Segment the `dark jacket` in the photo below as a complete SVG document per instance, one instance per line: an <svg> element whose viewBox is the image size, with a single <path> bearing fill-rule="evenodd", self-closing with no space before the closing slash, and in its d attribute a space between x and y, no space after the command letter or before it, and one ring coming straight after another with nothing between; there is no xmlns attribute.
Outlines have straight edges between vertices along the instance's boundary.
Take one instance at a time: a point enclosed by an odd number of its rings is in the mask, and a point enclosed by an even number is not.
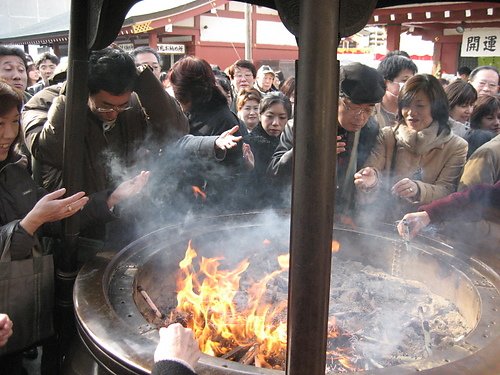
<svg viewBox="0 0 500 375"><path fill-rule="evenodd" d="M468 160L472 154L480 147L484 144L488 142L495 137L495 133L489 130L477 129L469 129L463 137L467 141L468 145L467 158Z"/></svg>
<svg viewBox="0 0 500 375"><path fill-rule="evenodd" d="M274 153L268 168L268 173L275 176L286 176L291 177L292 165L294 126L294 120L292 119L287 124L282 134L278 145ZM362 167L369 155L376 141L379 130L378 122L371 116L367 123L361 130L358 149L357 162L358 170ZM336 156L339 161L350 159L354 133L348 132L339 125L337 133L347 142L346 151ZM337 173L343 176L343 172Z"/></svg>
<svg viewBox="0 0 500 375"><path fill-rule="evenodd" d="M30 256L31 250L37 242L36 237L47 236L55 236L61 233L60 223L48 223L44 225L37 231L36 236L29 235L18 223L35 205L38 200L47 193L44 189L37 187L26 169L26 163L18 155L13 155L0 164L0 253L4 250L6 238L12 233L10 248L13 259L24 259ZM108 208L106 202L109 192L105 191L93 195L83 210L79 213L83 227L98 220L104 222L111 221L114 217ZM7 224L17 222L15 226Z"/></svg>
<svg viewBox="0 0 500 375"><path fill-rule="evenodd" d="M43 80L40 81L29 87L28 87L26 91L33 96L34 95L44 89L46 86Z"/></svg>
<svg viewBox="0 0 500 375"><path fill-rule="evenodd" d="M293 154L293 120L290 120L285 127L284 132L281 134L280 141L273 155L267 171L270 175L274 176L283 182L289 183L291 178ZM376 141L379 130L379 126L374 118L371 116L367 123L360 132L356 163L358 171L362 167L369 155ZM346 176L347 168L351 155L354 139L354 133L347 131L338 125L338 130L337 134L343 137L343 140L347 143L345 152L337 155L337 179L336 184L338 188L343 186L344 180L348 177L352 182L352 187L354 187L354 176ZM336 204L341 205L343 210L351 209L353 205L353 199L345 197L345 193L340 189L337 190Z"/></svg>
<svg viewBox="0 0 500 375"><path fill-rule="evenodd" d="M189 120L189 136L182 137L178 142L185 156L183 162L183 177L180 184L196 186L202 189L207 196L206 205L212 207L218 206L222 209L219 203L223 201L223 207L232 210L238 207L241 196L242 175L246 173L244 166L241 142L235 147L225 152L225 154L217 158L213 152L215 139L224 132L237 125L241 128L234 136L246 135L247 131L245 126L229 108L225 97L218 90L208 102L191 109L187 116ZM207 156L211 153L212 157L202 158Z"/></svg>
<svg viewBox="0 0 500 375"><path fill-rule="evenodd" d="M155 363L152 371L152 375L195 375L196 373L192 371L187 367L180 363L175 361L164 360Z"/></svg>
<svg viewBox="0 0 500 375"><path fill-rule="evenodd" d="M253 130L253 131L243 138L244 142L250 145L254 158L254 169L248 174L248 182L245 184L246 192L245 196L249 203L249 208L258 208L271 206L278 202L274 201L279 197L275 197L276 189L273 183L276 180L267 175L267 168L278 145L280 140L278 136L270 136L263 128L260 122Z"/></svg>
<svg viewBox="0 0 500 375"><path fill-rule="evenodd" d="M149 69L145 69L139 76L130 101L131 109L119 114L114 127L104 132L102 122L87 108L87 126L84 133L83 182L79 188L89 194L115 186L110 171L109 161L113 159L125 167L136 165L138 161L143 161L146 155L153 158L170 142L175 141L188 132L188 122L177 102L166 93L157 79ZM51 191L57 189L61 184L61 176L63 156L64 124L66 101L65 84L48 87L38 93L25 105L22 116L22 123L26 142L34 158L41 164L40 173L44 187Z"/></svg>

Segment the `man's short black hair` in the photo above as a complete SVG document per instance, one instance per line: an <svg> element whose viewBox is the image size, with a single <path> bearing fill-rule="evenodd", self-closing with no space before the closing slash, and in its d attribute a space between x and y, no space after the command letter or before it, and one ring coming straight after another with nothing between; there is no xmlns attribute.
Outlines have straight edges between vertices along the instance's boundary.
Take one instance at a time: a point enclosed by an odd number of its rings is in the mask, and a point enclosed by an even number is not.
<svg viewBox="0 0 500 375"><path fill-rule="evenodd" d="M393 51L389 51L384 58L384 59L392 56L403 56L409 58L411 58L409 54L405 51L401 50L391 50Z"/></svg>
<svg viewBox="0 0 500 375"><path fill-rule="evenodd" d="M0 45L0 56L18 56L23 62L26 69L27 69L27 64L28 64L25 53L23 50L17 47Z"/></svg>
<svg viewBox="0 0 500 375"><path fill-rule="evenodd" d="M113 95L120 95L133 90L137 74L136 66L131 56L127 53L117 49L110 48L106 48L91 53L89 60L89 65L88 86L90 95L95 94L102 90L108 92Z"/></svg>
<svg viewBox="0 0 500 375"><path fill-rule="evenodd" d="M472 70L467 66L460 66L457 71L458 75L465 75L469 76L470 75Z"/></svg>
<svg viewBox="0 0 500 375"><path fill-rule="evenodd" d="M407 69L413 72L413 74L418 73L418 68L414 62L409 58L402 55L391 55L393 56L386 57L381 61L377 69L380 74L382 75L385 80L392 81L400 74L400 72Z"/></svg>
<svg viewBox="0 0 500 375"><path fill-rule="evenodd" d="M140 47L136 47L133 51L130 52L131 57L135 60L138 54L149 53L154 54L157 59L158 62L161 66L161 57L159 53L154 49L148 46L138 46Z"/></svg>
<svg viewBox="0 0 500 375"><path fill-rule="evenodd" d="M59 59L57 56L49 52L44 52L38 56L35 62L35 65L37 69L39 69L41 64L45 61L48 60L50 60L53 64L58 65L60 60Z"/></svg>

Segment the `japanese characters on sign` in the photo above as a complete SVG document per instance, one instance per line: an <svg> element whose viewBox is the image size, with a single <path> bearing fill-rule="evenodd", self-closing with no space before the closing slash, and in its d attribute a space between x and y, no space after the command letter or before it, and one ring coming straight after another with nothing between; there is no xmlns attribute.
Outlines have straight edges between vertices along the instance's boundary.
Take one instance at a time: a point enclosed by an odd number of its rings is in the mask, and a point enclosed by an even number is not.
<svg viewBox="0 0 500 375"><path fill-rule="evenodd" d="M181 44L157 44L157 50L159 53L176 54L185 54L185 45Z"/></svg>
<svg viewBox="0 0 500 375"><path fill-rule="evenodd" d="M486 28L482 29L473 29L465 30L463 34L462 41L461 56L472 56L476 57L487 56L500 56L500 29L490 28Z"/></svg>
<svg viewBox="0 0 500 375"><path fill-rule="evenodd" d="M116 45L124 51L127 52L132 52L134 48L135 48L133 43L121 43Z"/></svg>

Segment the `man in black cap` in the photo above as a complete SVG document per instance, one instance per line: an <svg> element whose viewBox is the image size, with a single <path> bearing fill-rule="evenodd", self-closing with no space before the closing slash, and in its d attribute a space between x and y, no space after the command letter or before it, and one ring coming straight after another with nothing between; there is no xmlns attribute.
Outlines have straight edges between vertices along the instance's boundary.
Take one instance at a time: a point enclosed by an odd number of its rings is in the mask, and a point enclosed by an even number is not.
<svg viewBox="0 0 500 375"><path fill-rule="evenodd" d="M359 166L362 166L369 155L376 140L379 128L374 116L375 112L375 104L381 101L385 93L386 87L383 77L374 69L359 63L354 63L340 67L339 78L338 124L337 143L337 194L336 203L340 208L340 212L346 214L353 207L354 183L354 174ZM281 136L279 144L268 167L268 173L285 181L291 176L293 152L293 120L290 120Z"/></svg>

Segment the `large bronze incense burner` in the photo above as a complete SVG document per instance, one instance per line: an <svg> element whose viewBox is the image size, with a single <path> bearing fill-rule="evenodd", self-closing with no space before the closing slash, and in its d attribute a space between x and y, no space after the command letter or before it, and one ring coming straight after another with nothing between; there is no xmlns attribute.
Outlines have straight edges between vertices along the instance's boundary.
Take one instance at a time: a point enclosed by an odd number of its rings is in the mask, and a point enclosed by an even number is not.
<svg viewBox="0 0 500 375"><path fill-rule="evenodd" d="M175 278L189 241L193 242L201 256L208 257L220 256L234 264L245 258L270 259L287 250L289 219L288 215L270 217L263 214L242 214L206 219L184 225L167 227L149 234L129 245L112 258L102 254L83 268L76 281L74 297L79 330L82 341L97 361L98 374L146 374L151 370L154 350L158 341L157 326L166 322L171 311L175 306L176 283ZM417 372L425 374L493 374L499 369L500 363L496 352L500 338L498 315L500 279L496 271L477 259L470 258L466 248L458 249L428 238L421 237L414 241L410 252L399 252L397 276L408 281L422 283L433 293L453 303L470 329L465 335L448 340L448 344L438 348L432 330L432 352L424 358L404 362L391 367L372 366L363 372L369 374L412 374ZM358 262L365 266L394 274L395 256L401 243L393 228L378 231L343 228L334 228L333 238L340 243L341 250L334 255L333 264L345 261ZM278 374L283 372L243 364L203 354L197 368L198 374ZM84 361L72 360L70 373L80 374L89 373ZM156 314L139 290L144 290L160 311ZM277 245L273 247L259 246L266 241ZM335 311L335 299L331 299L331 311Z"/></svg>

